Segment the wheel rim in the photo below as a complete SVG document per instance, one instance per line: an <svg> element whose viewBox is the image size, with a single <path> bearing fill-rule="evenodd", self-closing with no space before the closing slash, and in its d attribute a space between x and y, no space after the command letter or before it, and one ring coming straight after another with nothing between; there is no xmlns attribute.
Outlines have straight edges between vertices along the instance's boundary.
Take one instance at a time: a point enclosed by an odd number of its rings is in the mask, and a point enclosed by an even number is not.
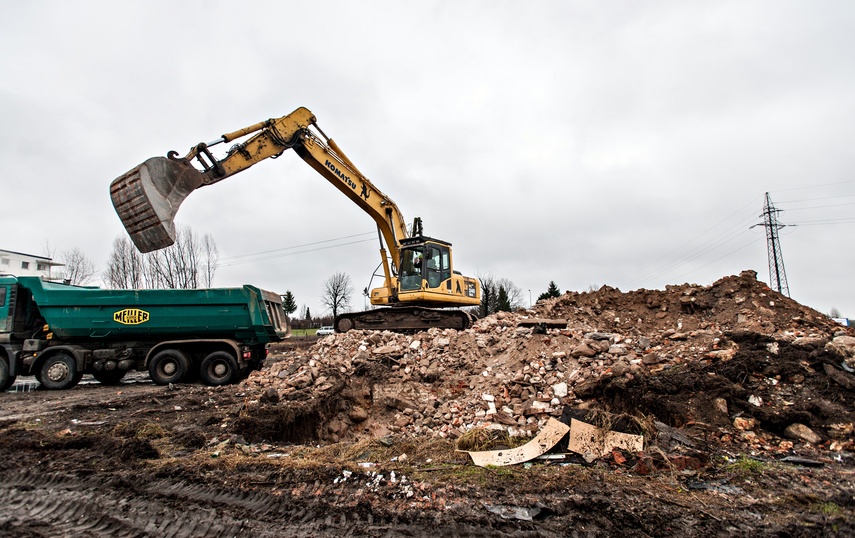
<svg viewBox="0 0 855 538"><path fill-rule="evenodd" d="M213 375L218 378L222 378L228 373L229 369L225 363L221 362L218 362L213 365L211 370Z"/></svg>
<svg viewBox="0 0 855 538"><path fill-rule="evenodd" d="M68 365L63 362L56 362L50 366L47 372L47 377L50 381L57 382L61 381L65 379L69 376L69 370Z"/></svg>
<svg viewBox="0 0 855 538"><path fill-rule="evenodd" d="M160 369L162 374L166 376L171 376L175 374L178 368L177 363L173 361L164 361L161 365Z"/></svg>

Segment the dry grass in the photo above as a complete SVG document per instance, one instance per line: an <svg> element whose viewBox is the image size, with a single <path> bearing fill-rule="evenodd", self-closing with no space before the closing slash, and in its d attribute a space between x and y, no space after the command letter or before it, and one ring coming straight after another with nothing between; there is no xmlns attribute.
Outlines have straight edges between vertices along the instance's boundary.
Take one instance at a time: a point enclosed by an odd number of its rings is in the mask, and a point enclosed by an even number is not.
<svg viewBox="0 0 855 538"><path fill-rule="evenodd" d="M485 428L473 428L459 437L456 444L457 450L468 451L479 451L509 448L514 448L526 444L531 438L519 436L512 437L505 430L489 430Z"/></svg>
<svg viewBox="0 0 855 538"><path fill-rule="evenodd" d="M136 437L149 440L158 439L165 437L169 434L165 428L159 424L151 422L120 422L110 431L111 436L126 438L132 437Z"/></svg>

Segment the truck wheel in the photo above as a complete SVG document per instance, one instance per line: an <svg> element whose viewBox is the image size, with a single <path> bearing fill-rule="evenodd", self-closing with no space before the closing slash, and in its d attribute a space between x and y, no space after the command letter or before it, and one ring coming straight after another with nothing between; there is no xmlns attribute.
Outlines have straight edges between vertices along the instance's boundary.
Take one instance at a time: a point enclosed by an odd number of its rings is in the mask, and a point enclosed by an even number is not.
<svg viewBox="0 0 855 538"><path fill-rule="evenodd" d="M5 391L9 389L15 382L17 376L9 376L9 367L4 359L0 358L0 391Z"/></svg>
<svg viewBox="0 0 855 538"><path fill-rule="evenodd" d="M228 384L237 378L238 372L238 367L235 359L230 353L221 351L211 353L201 362L200 375L205 384L213 386L219 386Z"/></svg>
<svg viewBox="0 0 855 538"><path fill-rule="evenodd" d="M92 372L93 377L102 384L107 385L118 385L127 372L127 370L115 369L114 370L108 371L104 370Z"/></svg>
<svg viewBox="0 0 855 538"><path fill-rule="evenodd" d="M71 388L77 384L82 376L76 369L76 363L73 357L64 353L58 353L51 356L46 359L37 373L37 379L44 388L52 390L62 390Z"/></svg>
<svg viewBox="0 0 855 538"><path fill-rule="evenodd" d="M186 374L189 368L189 360L185 354L177 350L167 349L156 354L151 360L149 364L149 374L154 383L160 385L165 385L182 381Z"/></svg>

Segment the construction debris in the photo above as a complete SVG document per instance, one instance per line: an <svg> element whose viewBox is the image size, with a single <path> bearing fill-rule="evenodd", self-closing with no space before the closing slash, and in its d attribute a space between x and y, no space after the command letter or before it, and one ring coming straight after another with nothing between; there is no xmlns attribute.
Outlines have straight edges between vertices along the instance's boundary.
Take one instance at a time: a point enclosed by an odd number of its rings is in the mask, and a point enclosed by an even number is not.
<svg viewBox="0 0 855 538"><path fill-rule="evenodd" d="M533 438L567 408L583 410L605 409L668 425L668 439L695 439L699 448L714 442L751 451L785 455L800 447L824 447L836 451L852 451L855 416L852 389L855 377L843 368L852 357L852 331L829 318L767 288L751 270L704 286L689 284L626 293L606 286L590 293L571 292L538 303L533 310L490 315L463 331L433 329L413 334L355 331L327 336L309 348L272 352L269 368L252 374L243 384L251 411L237 423L240 434L260 440L333 442L390 436L434 436L453 440L475 428L513 437ZM657 442L657 432L651 427L644 437ZM603 445L595 453L601 456L613 448Z"/></svg>

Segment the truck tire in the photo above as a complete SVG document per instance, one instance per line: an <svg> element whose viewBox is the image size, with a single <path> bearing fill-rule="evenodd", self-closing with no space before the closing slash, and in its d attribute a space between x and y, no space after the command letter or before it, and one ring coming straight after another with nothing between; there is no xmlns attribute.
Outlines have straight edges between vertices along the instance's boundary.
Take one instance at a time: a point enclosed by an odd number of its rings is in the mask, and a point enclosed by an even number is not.
<svg viewBox="0 0 855 538"><path fill-rule="evenodd" d="M80 381L82 374L76 371L76 363L73 357L65 353L57 353L46 358L39 369L36 376L40 384L45 388L51 390L62 390L72 388Z"/></svg>
<svg viewBox="0 0 855 538"><path fill-rule="evenodd" d="M162 385L181 382L186 375L189 368L189 360L185 354L180 351L172 349L168 349L159 352L152 358L149 364L149 373L152 380L155 384Z"/></svg>
<svg viewBox="0 0 855 538"><path fill-rule="evenodd" d="M9 376L9 366L5 359L0 358L0 391L5 391L9 389L15 382L17 376Z"/></svg>
<svg viewBox="0 0 855 538"><path fill-rule="evenodd" d="M236 360L230 353L223 351L218 351L210 354L202 361L200 369L200 377L206 385L215 386L219 386L229 384L237 378L239 372Z"/></svg>
<svg viewBox="0 0 855 538"><path fill-rule="evenodd" d="M118 385L127 372L127 370L115 369L110 371L104 370L92 372L93 377L99 382L104 385Z"/></svg>

